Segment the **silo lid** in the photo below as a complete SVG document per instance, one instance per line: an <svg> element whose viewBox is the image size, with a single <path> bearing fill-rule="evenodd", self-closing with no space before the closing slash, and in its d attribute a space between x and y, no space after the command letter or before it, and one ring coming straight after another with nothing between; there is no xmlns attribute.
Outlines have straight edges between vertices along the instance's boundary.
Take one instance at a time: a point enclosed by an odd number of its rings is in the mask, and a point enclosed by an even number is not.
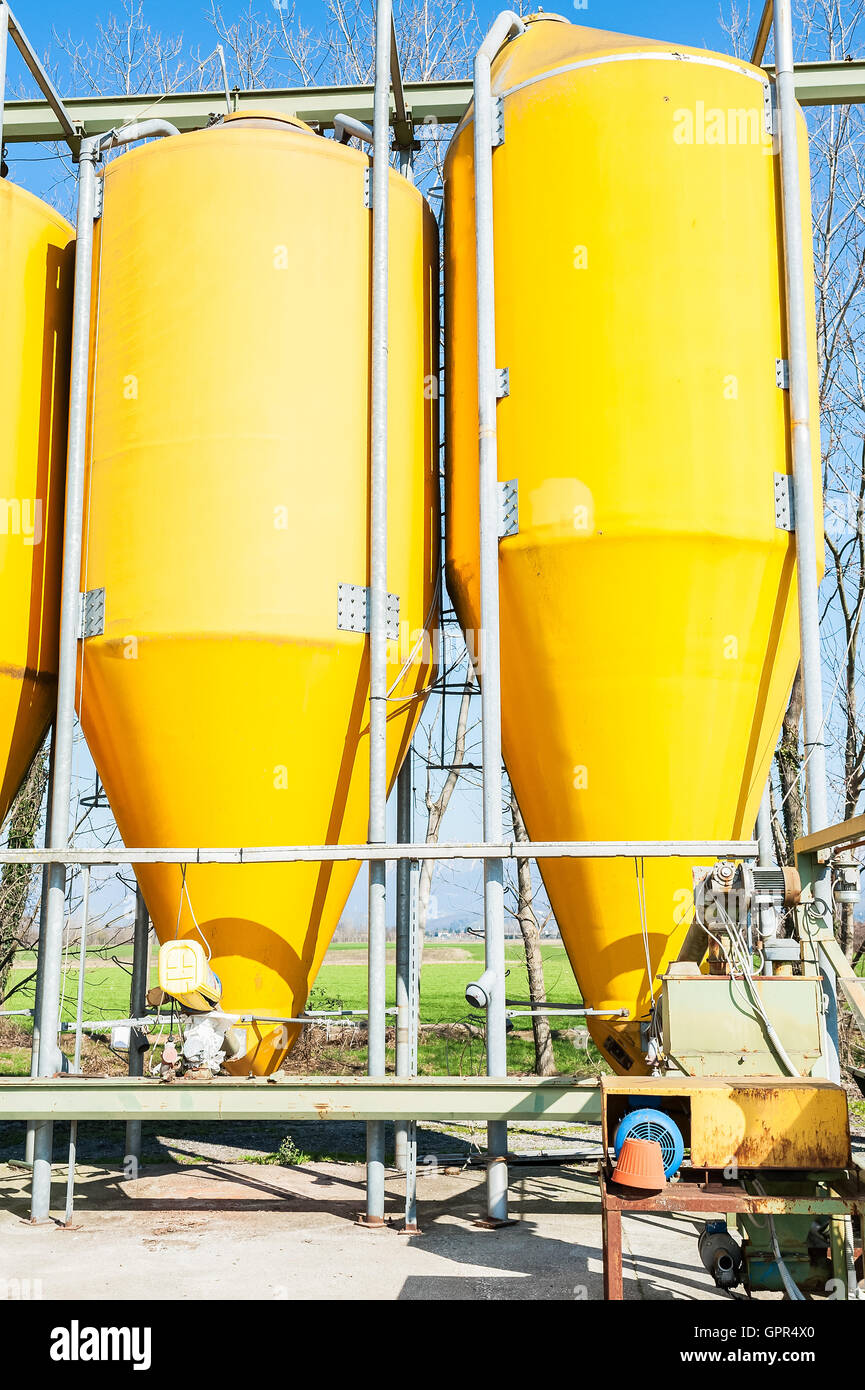
<svg viewBox="0 0 865 1390"><path fill-rule="evenodd" d="M283 129L287 127L304 133L315 134L312 128L296 116L264 109L249 108L228 114L210 128L214 130L221 129L228 125L242 125L247 128L264 129Z"/></svg>

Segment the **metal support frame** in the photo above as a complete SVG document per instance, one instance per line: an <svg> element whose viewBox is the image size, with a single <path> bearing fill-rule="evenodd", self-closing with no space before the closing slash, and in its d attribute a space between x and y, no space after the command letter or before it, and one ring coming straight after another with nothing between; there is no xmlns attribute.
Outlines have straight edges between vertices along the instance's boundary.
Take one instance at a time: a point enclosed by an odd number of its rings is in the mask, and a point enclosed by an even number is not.
<svg viewBox="0 0 865 1390"><path fill-rule="evenodd" d="M225 113L225 94L221 88L202 92L123 94L69 98L63 104L75 132L95 135L144 117L155 107L182 132L200 129ZM260 109L264 97L269 109L280 114L296 116L323 130L332 128L337 115L342 113L368 124L373 119L374 89L368 85L233 91L233 110ZM865 61L798 63L795 70L796 95L800 105L807 107L864 103L865 99ZM462 80L403 84L406 109L413 125L454 125L459 122L472 98L472 82ZM5 136L8 145L64 139L63 128L48 102L37 98L7 102ZM398 122L394 119L395 143L400 144ZM764 70L772 78L775 70L768 65ZM74 150L79 140L75 137L68 141Z"/></svg>
<svg viewBox="0 0 865 1390"><path fill-rule="evenodd" d="M382 845L387 841L387 733L388 399L389 209L390 141L390 81L392 50L392 0L375 0L375 84L373 134L371 396L369 517L370 537L369 628L369 844ZM386 956L386 863L371 859L369 869L368 926L368 1076L382 1076L386 1073L385 992ZM374 1120L367 1125L367 1177L366 1225L377 1227L383 1225L385 1196L385 1127Z"/></svg>
<svg viewBox="0 0 865 1390"><path fill-rule="evenodd" d="M761 64L765 54L769 39L772 33L774 17L774 0L765 0L763 11L758 26L751 57L752 64L757 65Z"/></svg>
<svg viewBox="0 0 865 1390"><path fill-rule="evenodd" d="M176 134L175 128L165 121L155 120L131 126L125 132L83 140L79 155L79 178L74 287L65 518L62 570L58 674L47 848L62 851L68 846L72 795L72 775L86 442L89 387L93 233L96 204L96 168L103 149L149 136ZM64 916L67 881L67 864L56 860L50 864L39 951L43 976L38 1018L39 1041L38 1076L52 1076L61 1064L58 1046ZM30 1219L36 1224L49 1220L53 1128L49 1121L38 1126L34 1140Z"/></svg>
<svg viewBox="0 0 865 1390"><path fill-rule="evenodd" d="M9 9L4 0L0 0L0 158L2 158L4 139L4 124L6 79L8 44L9 22Z"/></svg>
<svg viewBox="0 0 865 1390"><path fill-rule="evenodd" d="M483 833L486 844L499 843L503 839L499 587L499 516L496 417L497 406L493 194L493 101L491 89L491 60L510 36L526 31L522 19L512 11L504 11L495 19L475 58L473 71L475 214L476 244L480 550L480 658L478 674L481 691ZM488 1076L507 1075L504 920L504 860L498 856L484 861L484 920L485 974L489 980L486 1008L486 1055ZM496 1120L488 1125L487 1219L495 1223L508 1221L507 1129L505 1124Z"/></svg>
<svg viewBox="0 0 865 1390"><path fill-rule="evenodd" d="M44 96L46 105L59 129L57 133L73 148L77 148L80 135L67 108L26 35L5 0L0 0L0 153L4 143L4 115L8 38L11 37L31 74Z"/></svg>
<svg viewBox="0 0 865 1390"><path fill-rule="evenodd" d="M413 859L479 859L485 864L485 963L495 982L486 1016L489 1083L506 1087L508 1105L477 1104L471 1115L489 1121L488 1215L493 1224L507 1219L506 1121L522 1112L510 1102L525 1083L506 1079L504 974L503 869L504 859L570 857L756 857L753 841L506 843L502 835L494 290L493 258L491 61L501 44L526 26L511 12L498 16L475 59L473 82L403 84L390 0L380 0L376 12L376 86L268 91L268 105L328 128L344 112L348 122L373 120L373 295L370 520L370 826L367 846L305 846L280 848L81 850L68 845L84 462L95 166L103 148L151 135L201 128L225 106L225 92L90 98L63 103L4 0L0 0L0 144L62 138L81 152L57 716L45 851L1 851L0 863L42 863L45 867L34 1029L34 1079L21 1115L37 1115L31 1219L47 1219L50 1194L51 1118L61 1113L56 1094L47 1106L41 1102L58 1084L76 1103L76 1117L90 1117L77 1083L50 1080L56 1068L64 901L68 866L93 864L274 862L347 860L370 863L369 982L369 1078L364 1085L391 1087L384 1075L385 861L397 861L403 895ZM475 105L481 538L481 581L484 843L428 846L386 845L386 657L388 176L391 126L403 171L409 177L414 120L456 123L473 96ZM865 63L793 64L790 0L767 1L760 25L754 60L761 61L774 17L781 133L793 431L810 830L819 832L827 820L816 604L816 570L808 414L807 345L803 336L804 275L795 106L865 102ZM406 1123L407 1222L414 1118L448 1118L446 1079L409 1079L411 1118L383 1101L354 1112L369 1120L367 1220L380 1225L384 1210L384 1118L396 1115ZM3 101L7 33L11 34L47 100ZM417 987L413 964L397 972L403 1011L408 982L409 1022ZM253 1118L268 1112L263 1100L284 1088L248 1086ZM224 1114L220 1082L210 1082L204 1108L188 1107L201 1116L213 1104ZM152 1083L132 1078L126 1097L157 1096ZM261 92L236 92L233 106L261 105ZM163 120L137 123L158 100ZM542 1096L536 1086L526 1102L534 1119ZM0 1111L7 1112L8 1088L0 1081ZM83 1028L79 999L76 1056ZM431 1096L435 1111L423 1108L422 1096ZM173 1091L184 1098L197 1094L185 1087ZM398 1048L398 1070L405 1067L405 1051Z"/></svg>
<svg viewBox="0 0 865 1390"><path fill-rule="evenodd" d="M792 0L775 0L773 8L781 176L790 389L788 393L793 472L798 595L803 693L805 770L809 830L818 832L828 824L828 796L824 734L820 624L813 487L812 431L810 418L809 341L806 290L806 260L803 240L798 125L794 70ZM837 1006L833 973L823 957L824 977L830 1005L826 1031L826 1075L840 1081ZM815 883L815 898L826 903L831 925L831 882L825 878Z"/></svg>
<svg viewBox="0 0 865 1390"><path fill-rule="evenodd" d="M81 871L83 887L82 895L76 1011L75 1040L72 1073L78 1075L80 1071L83 1031L84 992L86 977L87 947L87 933L89 917L90 885L90 868L86 865ZM77 1148L78 1119L71 1120L68 1152L65 1225L71 1225L74 1208L74 1190Z"/></svg>
<svg viewBox="0 0 865 1390"><path fill-rule="evenodd" d="M604 1290L605 1301L621 1301L624 1297L622 1258L622 1217L631 1214L660 1213L683 1213L697 1218L717 1214L746 1214L765 1217L779 1215L827 1216L849 1222L850 1214L865 1212L865 1192L858 1170L825 1175L826 1186L831 1190L827 1196L811 1196L775 1194L770 1196L748 1190L749 1175L744 1173L731 1183L723 1174L682 1169L677 1182L654 1194L636 1193L627 1189L616 1189L609 1160L606 1156L598 1166L601 1201ZM833 1249L834 1272L847 1288L847 1297L854 1297L843 1250L837 1258Z"/></svg>
<svg viewBox="0 0 865 1390"><path fill-rule="evenodd" d="M252 864L298 862L383 862L420 859L453 860L588 858L725 858L756 859L759 847L757 841L708 839L685 841L504 841L497 843L468 842L365 845L324 845L273 847L199 848L120 848L111 846L95 848L75 846L27 850L0 848L0 864L16 864L116 866L143 864Z"/></svg>
<svg viewBox="0 0 865 1390"><path fill-rule="evenodd" d="M396 1020L395 1064L396 1075L402 1077L409 1076L409 1028L411 981L410 977L412 916L411 891L411 860L399 860L396 870L396 962L395 979L397 1015ZM413 798L412 753L410 748L399 774L397 781L397 839L406 844L412 840ZM407 1172L408 1125L400 1120L395 1124L394 1137L395 1166L401 1172Z"/></svg>
<svg viewBox="0 0 865 1390"><path fill-rule="evenodd" d="M209 1081L178 1080L169 1085L152 1078L62 1076L53 1078L0 1077L0 1120L23 1120L33 1115L40 1119L116 1120L118 1116L134 1114L144 1119L251 1120L308 1120L385 1121L406 1117L422 1121L484 1121L492 1118L532 1124L543 1122L601 1124L601 1096L597 1081L582 1082L569 1078L446 1076L423 1077L313 1076L297 1077L279 1073L265 1077L219 1077Z"/></svg>
<svg viewBox="0 0 865 1390"><path fill-rule="evenodd" d="M130 1014L133 1018L145 1015L147 1004L150 918L141 889L137 886L133 936L133 958L130 994ZM138 1178L140 1170L142 1130L140 1120L129 1120L126 1125L125 1144L125 1167L130 1178ZM129 1036L128 1073L130 1077L141 1077L144 1073L144 1056L147 1046L147 1034L135 1027L131 1027Z"/></svg>

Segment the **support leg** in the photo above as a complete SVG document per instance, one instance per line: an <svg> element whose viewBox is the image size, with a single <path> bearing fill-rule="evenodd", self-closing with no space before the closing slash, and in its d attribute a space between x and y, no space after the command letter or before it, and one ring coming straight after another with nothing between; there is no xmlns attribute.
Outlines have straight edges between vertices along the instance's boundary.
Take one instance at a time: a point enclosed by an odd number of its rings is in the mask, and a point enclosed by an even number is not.
<svg viewBox="0 0 865 1390"><path fill-rule="evenodd" d="M622 1217L620 1211L607 1206L605 1193L602 1193L602 1218L604 1297L606 1301L623 1301L622 1243Z"/></svg>
<svg viewBox="0 0 865 1390"><path fill-rule="evenodd" d="M133 945L133 960L130 996L130 1017L143 1017L147 1006L149 939L149 916L141 890L137 887ZM138 1178L140 1169L142 1125L140 1120L128 1120L126 1126L124 1167L129 1178ZM130 1030L128 1071L130 1076L141 1077L144 1072L144 1054L146 1050L146 1035L136 1028Z"/></svg>

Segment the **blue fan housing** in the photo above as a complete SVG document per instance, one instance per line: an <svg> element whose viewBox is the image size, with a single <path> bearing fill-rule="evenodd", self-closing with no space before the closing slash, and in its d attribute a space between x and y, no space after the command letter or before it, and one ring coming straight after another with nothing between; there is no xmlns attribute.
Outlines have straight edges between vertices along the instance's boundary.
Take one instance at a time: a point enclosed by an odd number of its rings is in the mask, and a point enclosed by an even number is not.
<svg viewBox="0 0 865 1390"><path fill-rule="evenodd" d="M614 1150L617 1161L625 1139L632 1138L659 1142L662 1151L665 1175L668 1179L676 1174L684 1158L684 1141L681 1131L672 1119L660 1110L645 1108L632 1111L624 1116L617 1128L614 1140Z"/></svg>

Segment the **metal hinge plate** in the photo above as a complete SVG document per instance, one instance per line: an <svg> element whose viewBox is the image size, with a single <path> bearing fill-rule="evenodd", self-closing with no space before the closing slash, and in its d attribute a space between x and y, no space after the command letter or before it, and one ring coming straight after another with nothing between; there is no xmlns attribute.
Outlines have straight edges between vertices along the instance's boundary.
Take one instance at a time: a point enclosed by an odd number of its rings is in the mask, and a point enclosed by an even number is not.
<svg viewBox="0 0 865 1390"><path fill-rule="evenodd" d="M103 635L104 631L105 609L105 588L99 588L79 593L79 612L78 635L79 640Z"/></svg>
<svg viewBox="0 0 865 1390"><path fill-rule="evenodd" d="M373 173L372 166L368 165L364 171L364 205L367 209L371 209L373 205Z"/></svg>
<svg viewBox="0 0 865 1390"><path fill-rule="evenodd" d="M491 142L493 150L502 145L505 140L504 113L504 96L500 96L492 98L492 137Z"/></svg>
<svg viewBox="0 0 865 1390"><path fill-rule="evenodd" d="M369 633L369 590L367 586L339 583L338 587L337 626L339 630L364 633ZM399 639L399 599L397 595L389 593L387 597L387 636L389 640Z"/></svg>
<svg viewBox="0 0 865 1390"><path fill-rule="evenodd" d="M509 379L509 368L496 368L496 396L498 400L509 396L510 392Z"/></svg>
<svg viewBox="0 0 865 1390"><path fill-rule="evenodd" d="M772 137L776 134L775 84L767 81L764 84L764 126L767 133Z"/></svg>
<svg viewBox="0 0 865 1390"><path fill-rule="evenodd" d="M794 507L794 480L792 475L775 472L774 477L775 521L777 528L791 533L795 530Z"/></svg>
<svg viewBox="0 0 865 1390"><path fill-rule="evenodd" d="M789 390L790 386L790 372L788 359L776 359L776 383L779 388L783 390Z"/></svg>
<svg viewBox="0 0 865 1390"><path fill-rule="evenodd" d="M519 534L518 500L518 480L515 479L499 483L499 539Z"/></svg>

